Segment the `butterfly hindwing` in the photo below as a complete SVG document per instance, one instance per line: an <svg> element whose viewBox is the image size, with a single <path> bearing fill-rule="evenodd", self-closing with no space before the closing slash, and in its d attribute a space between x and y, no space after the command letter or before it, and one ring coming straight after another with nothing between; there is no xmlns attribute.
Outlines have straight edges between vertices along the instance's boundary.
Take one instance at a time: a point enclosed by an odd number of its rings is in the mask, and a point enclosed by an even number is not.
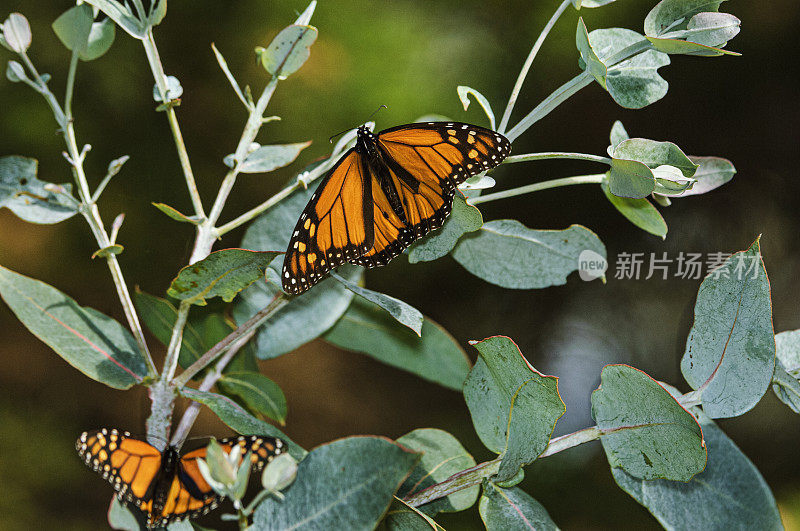
<svg viewBox="0 0 800 531"><path fill-rule="evenodd" d="M371 179L362 156L353 148L347 152L322 181L303 212L291 236L282 271L282 282L284 290L290 293L300 293L319 281L332 269L366 252L373 245L373 210L369 198L371 194Z"/></svg>
<svg viewBox="0 0 800 531"><path fill-rule="evenodd" d="M207 448L203 447L179 457L175 449L169 448L163 453L148 443L131 437L128 433L112 429L104 429L82 434L76 445L79 453L86 463L111 483L117 491L118 498L124 503L132 503L144 514L147 527L165 526L172 522L205 514L217 506L222 497L211 488L201 474L197 461L206 457ZM249 454L252 467L259 471L277 455L285 451L284 442L271 437L247 436L221 439L219 443L228 454L234 446L240 446L242 459Z"/></svg>

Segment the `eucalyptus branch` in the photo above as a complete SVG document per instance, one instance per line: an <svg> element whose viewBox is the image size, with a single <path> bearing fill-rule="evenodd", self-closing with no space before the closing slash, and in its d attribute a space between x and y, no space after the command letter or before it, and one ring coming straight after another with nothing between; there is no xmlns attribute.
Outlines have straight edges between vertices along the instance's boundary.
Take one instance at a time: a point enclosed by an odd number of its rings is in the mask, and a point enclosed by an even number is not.
<svg viewBox="0 0 800 531"><path fill-rule="evenodd" d="M214 369L208 372L201 383L198 388L201 391L209 391L222 376L224 370L233 358L252 338L257 330L254 328L231 344L227 351L216 363ZM175 431L169 445L180 448L183 444L189 433L194 422L199 414L201 407L198 402L192 402L185 411L178 426Z"/></svg>
<svg viewBox="0 0 800 531"><path fill-rule="evenodd" d="M287 296L281 293L272 300L269 305L261 310L232 332L204 354L171 382L177 388L187 385L188 381L241 338L249 334L260 326L269 318L286 304L289 300Z"/></svg>
<svg viewBox="0 0 800 531"><path fill-rule="evenodd" d="M285 187L277 193L259 205L216 229L216 234L220 236L250 221L258 216L290 195L296 190L302 187L306 187L312 182L327 172L337 161L338 152L334 150L328 159L313 169L298 176L295 182Z"/></svg>
<svg viewBox="0 0 800 531"><path fill-rule="evenodd" d="M196 184L186 148L173 106L168 106L165 110L178 154L181 166L196 216L201 219L205 218L202 202ZM166 103L168 90L167 79L160 59L151 28L150 27L142 41L148 61L162 101Z"/></svg>
<svg viewBox="0 0 800 531"><path fill-rule="evenodd" d="M572 2L572 0L563 0L540 34L533 46L521 70L514 86L504 113L498 128L498 132L502 134L505 132L507 126L515 104L517 100L523 84L534 60L545 39L558 19L565 10Z"/></svg>
<svg viewBox="0 0 800 531"><path fill-rule="evenodd" d="M169 342L162 372L162 379L168 381L173 378L177 368L179 355L182 343L183 333L192 303L185 301L181 301L177 312L175 325L173 325L172 334Z"/></svg>
<svg viewBox="0 0 800 531"><path fill-rule="evenodd" d="M517 155L513 155L506 158L502 163L513 163L534 161L538 160L559 159L583 160L611 165L612 160L606 157L588 154L568 152L543 152L541 153L533 153Z"/></svg>
<svg viewBox="0 0 800 531"><path fill-rule="evenodd" d="M584 71L557 89L529 113L516 125L504 135L512 142L535 123L543 118L567 99L594 81L592 75Z"/></svg>
<svg viewBox="0 0 800 531"><path fill-rule="evenodd" d="M25 52L20 52L20 56L35 80L35 88L45 99L51 108L55 118L64 133L68 158L81 202L79 210L87 222L100 249L110 246L111 242L89 188L83 165L83 155L78 146L70 109L77 63L75 53L69 69L65 99L66 113L62 108L54 94L50 90ZM142 327L140 323L116 255L108 254L106 260L130 329L145 360L150 375L155 376L157 371L145 339Z"/></svg>
<svg viewBox="0 0 800 531"><path fill-rule="evenodd" d="M558 187L582 184L599 184L603 182L606 174L592 174L561 178L532 184L520 187L484 195L469 199L468 202L473 205L535 192Z"/></svg>
<svg viewBox="0 0 800 531"><path fill-rule="evenodd" d="M594 79L590 73L584 71L560 87L543 101L527 115L505 135L511 142L538 121L548 114L559 105L583 88L589 85ZM624 48L609 58L603 61L606 67L610 67L641 53L653 48L652 44L646 38Z"/></svg>
<svg viewBox="0 0 800 531"><path fill-rule="evenodd" d="M484 479L488 479L498 473L502 459L502 455L494 460L485 462L468 469L461 471L438 483L403 499L410 506L417 507L452 494L469 487L481 484ZM538 458L548 457L585 443L600 439L606 433L595 425L578 431L551 439L548 445ZM676 399L684 408L689 408L700 404L694 392L689 392Z"/></svg>

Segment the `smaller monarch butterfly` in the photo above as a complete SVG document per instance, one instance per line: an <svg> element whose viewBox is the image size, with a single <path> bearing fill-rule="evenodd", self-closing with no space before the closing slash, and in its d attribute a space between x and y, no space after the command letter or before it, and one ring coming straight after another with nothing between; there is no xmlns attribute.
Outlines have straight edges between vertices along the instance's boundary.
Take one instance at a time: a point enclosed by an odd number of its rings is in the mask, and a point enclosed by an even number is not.
<svg viewBox="0 0 800 531"><path fill-rule="evenodd" d="M383 266L412 243L442 225L451 211L456 187L470 177L497 167L511 151L511 144L503 135L489 129L461 122L426 122L401 125L374 133L365 126L358 127L356 145L345 153L322 180L300 217L292 234L284 260L281 276L284 291L293 294L302 293L324 278L331 270L348 262L366 267Z"/></svg>
<svg viewBox="0 0 800 531"><path fill-rule="evenodd" d="M99 430L82 433L76 443L76 449L87 465L109 482L117 492L117 498L124 504L132 503L145 514L147 528L163 526L183 519L194 518L207 513L217 506L222 497L211 488L200 473L197 460L206 457L207 448L201 448L180 456L175 447L167 447L163 452L146 442L130 437L130 433L104 428ZM253 468L260 470L276 456L285 451L285 443L278 438L253 436L240 436L217 441L228 454L236 444L242 448L242 457L250 453Z"/></svg>

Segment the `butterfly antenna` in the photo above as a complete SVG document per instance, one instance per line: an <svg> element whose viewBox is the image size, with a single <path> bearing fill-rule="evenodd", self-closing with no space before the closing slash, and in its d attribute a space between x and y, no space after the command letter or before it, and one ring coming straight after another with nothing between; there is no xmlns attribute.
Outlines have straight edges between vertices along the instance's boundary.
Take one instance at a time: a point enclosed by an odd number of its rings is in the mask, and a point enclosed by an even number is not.
<svg viewBox="0 0 800 531"><path fill-rule="evenodd" d="M355 128L354 127L350 127L334 135L329 138L329 142L332 143L335 138ZM384 104L380 105L375 111L373 111L366 121L362 123L368 122L376 113L382 109L386 109L389 107Z"/></svg>

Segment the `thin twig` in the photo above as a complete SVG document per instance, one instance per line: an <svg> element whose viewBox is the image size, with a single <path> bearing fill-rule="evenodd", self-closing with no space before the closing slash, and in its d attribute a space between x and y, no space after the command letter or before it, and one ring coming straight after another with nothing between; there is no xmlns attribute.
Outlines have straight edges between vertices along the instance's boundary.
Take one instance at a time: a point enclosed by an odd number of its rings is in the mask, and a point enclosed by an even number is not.
<svg viewBox="0 0 800 531"><path fill-rule="evenodd" d="M469 199L468 202L473 205L535 192L547 189L565 186L581 184L601 184L606 174L592 174L590 175L585 175L568 177L550 180L502 191L484 195Z"/></svg>
<svg viewBox="0 0 800 531"><path fill-rule="evenodd" d="M572 0L563 0L540 34L533 46L522 68L514 86L504 113L498 128L498 132L504 133L524 82L530 69L531 65L548 34L566 8L571 4Z"/></svg>

